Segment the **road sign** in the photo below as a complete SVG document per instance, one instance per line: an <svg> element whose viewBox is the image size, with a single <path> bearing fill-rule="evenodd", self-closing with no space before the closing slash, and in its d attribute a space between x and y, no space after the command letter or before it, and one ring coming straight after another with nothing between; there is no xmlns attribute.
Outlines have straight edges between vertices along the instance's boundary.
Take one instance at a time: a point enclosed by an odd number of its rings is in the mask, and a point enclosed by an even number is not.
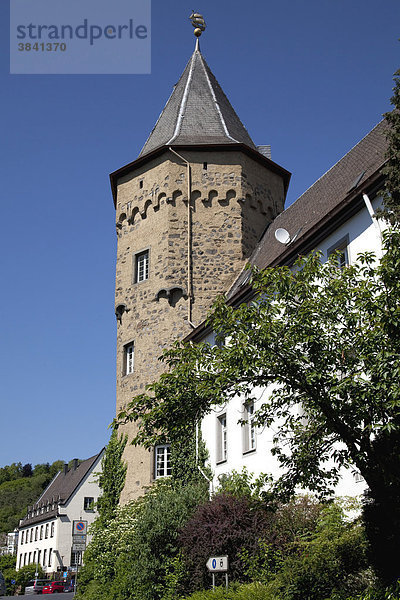
<svg viewBox="0 0 400 600"><path fill-rule="evenodd" d="M206 565L209 571L213 573L218 572L227 572L228 570L228 556L221 556L217 557L210 557L207 562Z"/></svg>
<svg viewBox="0 0 400 600"><path fill-rule="evenodd" d="M77 552L84 552L86 548L86 544L84 543L73 543L72 546L72 551Z"/></svg>
<svg viewBox="0 0 400 600"><path fill-rule="evenodd" d="M74 520L73 523L73 534L76 535L76 534L85 535L87 534L87 521L81 520Z"/></svg>
<svg viewBox="0 0 400 600"><path fill-rule="evenodd" d="M80 535L72 535L73 543L86 543L86 535L82 535L78 534Z"/></svg>

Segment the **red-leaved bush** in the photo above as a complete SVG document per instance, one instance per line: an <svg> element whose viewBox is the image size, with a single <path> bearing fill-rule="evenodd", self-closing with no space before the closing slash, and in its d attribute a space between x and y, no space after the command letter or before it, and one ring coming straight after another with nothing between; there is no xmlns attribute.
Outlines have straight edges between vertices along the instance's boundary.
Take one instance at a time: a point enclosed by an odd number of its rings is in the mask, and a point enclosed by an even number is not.
<svg viewBox="0 0 400 600"><path fill-rule="evenodd" d="M199 506L192 517L181 531L180 541L185 561L185 565L188 571L186 579L191 591L210 587L211 577L206 568L206 562L210 556L229 555L229 576L231 580L245 582L247 578L244 572L244 566L239 555L244 548L249 554L257 553L259 540L266 537L271 538L273 526L274 514L259 504L246 497L239 498L232 495L223 493L215 496L212 500Z"/></svg>

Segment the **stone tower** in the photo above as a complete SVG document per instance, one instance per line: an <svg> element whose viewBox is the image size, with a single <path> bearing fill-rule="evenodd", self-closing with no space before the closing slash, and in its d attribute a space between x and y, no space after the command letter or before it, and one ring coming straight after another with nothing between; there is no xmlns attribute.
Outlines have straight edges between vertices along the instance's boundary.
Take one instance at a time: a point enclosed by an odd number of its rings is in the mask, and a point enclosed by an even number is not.
<svg viewBox="0 0 400 600"><path fill-rule="evenodd" d="M204 319L216 295L228 289L255 248L265 228L283 208L289 173L261 153L254 144L205 61L196 42L196 48L140 154L136 160L111 174L111 183L115 202L118 243L116 270L117 359L117 412L160 375L163 366L158 359L164 349L177 339L182 338ZM143 486L149 485L157 475L167 474L167 448L157 449L156 453L127 445L125 456L128 466L126 485L121 499L123 503L140 495ZM135 425L129 424L124 429L132 440Z"/></svg>

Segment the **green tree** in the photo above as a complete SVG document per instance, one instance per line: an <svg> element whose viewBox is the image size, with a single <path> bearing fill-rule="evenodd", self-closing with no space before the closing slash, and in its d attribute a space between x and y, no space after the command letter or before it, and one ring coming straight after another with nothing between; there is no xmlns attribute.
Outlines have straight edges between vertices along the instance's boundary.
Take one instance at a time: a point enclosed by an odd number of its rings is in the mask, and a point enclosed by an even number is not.
<svg viewBox="0 0 400 600"><path fill-rule="evenodd" d="M228 305L222 297L217 300L210 322L217 334L229 341L221 348L207 345L177 344L163 356L169 371L150 387L150 394L137 397L119 418L139 421L139 431L134 442L151 446L162 436L174 439L192 422L236 395L251 399L254 386L272 386L270 395L256 415L257 422L261 427L279 421L274 451L285 471L276 486L278 492L292 494L296 486L304 486L321 494L330 494L342 467L356 468L367 482L371 498L377 500L386 524L379 522L375 535L369 538L375 545L380 533L388 546L381 548L375 566L384 581L391 581L399 575L394 559L400 552L400 519L386 511L400 505L400 305L400 231L395 228L385 235L385 254L379 266L371 253L366 253L352 266L339 270L334 259L322 264L318 253L299 259L293 270L286 267L274 268L253 274L252 282L256 301L236 307Z"/></svg>
<svg viewBox="0 0 400 600"><path fill-rule="evenodd" d="M35 573L38 572L38 578L44 578L44 573L41 566L34 564L29 564L31 565L26 565L22 567L16 572L15 579L15 587L20 589L23 595L24 589L27 585L29 581L35 580Z"/></svg>
<svg viewBox="0 0 400 600"><path fill-rule="evenodd" d="M126 465L122 459L122 455L127 441L126 437L120 436L113 430L102 461L102 470L99 476L99 482L102 492L97 504L99 515L91 527L92 539L84 555L84 564L79 575L79 594L85 593L85 597L91 597L96 598L100 592L98 588L111 581L114 576L116 555L119 551L118 546L124 547L125 535L131 524L130 515L124 510L118 512L119 498L124 485L126 473Z"/></svg>
<svg viewBox="0 0 400 600"><path fill-rule="evenodd" d="M394 75L394 80L395 84L391 101L394 108L391 112L388 112L384 115L389 126L387 133L388 144L387 159L387 163L383 171L386 177L384 206L384 210L379 213L384 216L392 222L400 222L400 69Z"/></svg>
<svg viewBox="0 0 400 600"><path fill-rule="evenodd" d="M122 460L122 455L127 442L126 436L119 437L116 431L113 430L102 461L102 470L99 476L99 485L102 489L102 493L98 501L99 519L103 525L110 519L114 517L116 509L119 503L120 495L124 486L127 466Z"/></svg>

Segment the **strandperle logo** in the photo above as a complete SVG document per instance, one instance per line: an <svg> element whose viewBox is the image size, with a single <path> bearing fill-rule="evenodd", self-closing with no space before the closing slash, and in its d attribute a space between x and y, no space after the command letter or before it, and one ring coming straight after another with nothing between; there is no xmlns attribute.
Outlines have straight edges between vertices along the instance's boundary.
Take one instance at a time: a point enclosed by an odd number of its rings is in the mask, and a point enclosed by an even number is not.
<svg viewBox="0 0 400 600"><path fill-rule="evenodd" d="M10 0L10 74L149 74L151 70L151 0L81 0Z"/></svg>
<svg viewBox="0 0 400 600"><path fill-rule="evenodd" d="M129 19L127 23L115 25L109 24L104 26L97 24L92 24L85 18L82 24L75 26L67 24L56 25L56 24L47 25L30 23L26 25L21 24L16 27L16 36L18 40L52 41L63 40L61 41L77 39L89 41L90 45L94 44L96 40L105 39L113 40L130 39L136 39L143 40L148 37L148 31L146 25L140 24L135 24L134 19Z"/></svg>

